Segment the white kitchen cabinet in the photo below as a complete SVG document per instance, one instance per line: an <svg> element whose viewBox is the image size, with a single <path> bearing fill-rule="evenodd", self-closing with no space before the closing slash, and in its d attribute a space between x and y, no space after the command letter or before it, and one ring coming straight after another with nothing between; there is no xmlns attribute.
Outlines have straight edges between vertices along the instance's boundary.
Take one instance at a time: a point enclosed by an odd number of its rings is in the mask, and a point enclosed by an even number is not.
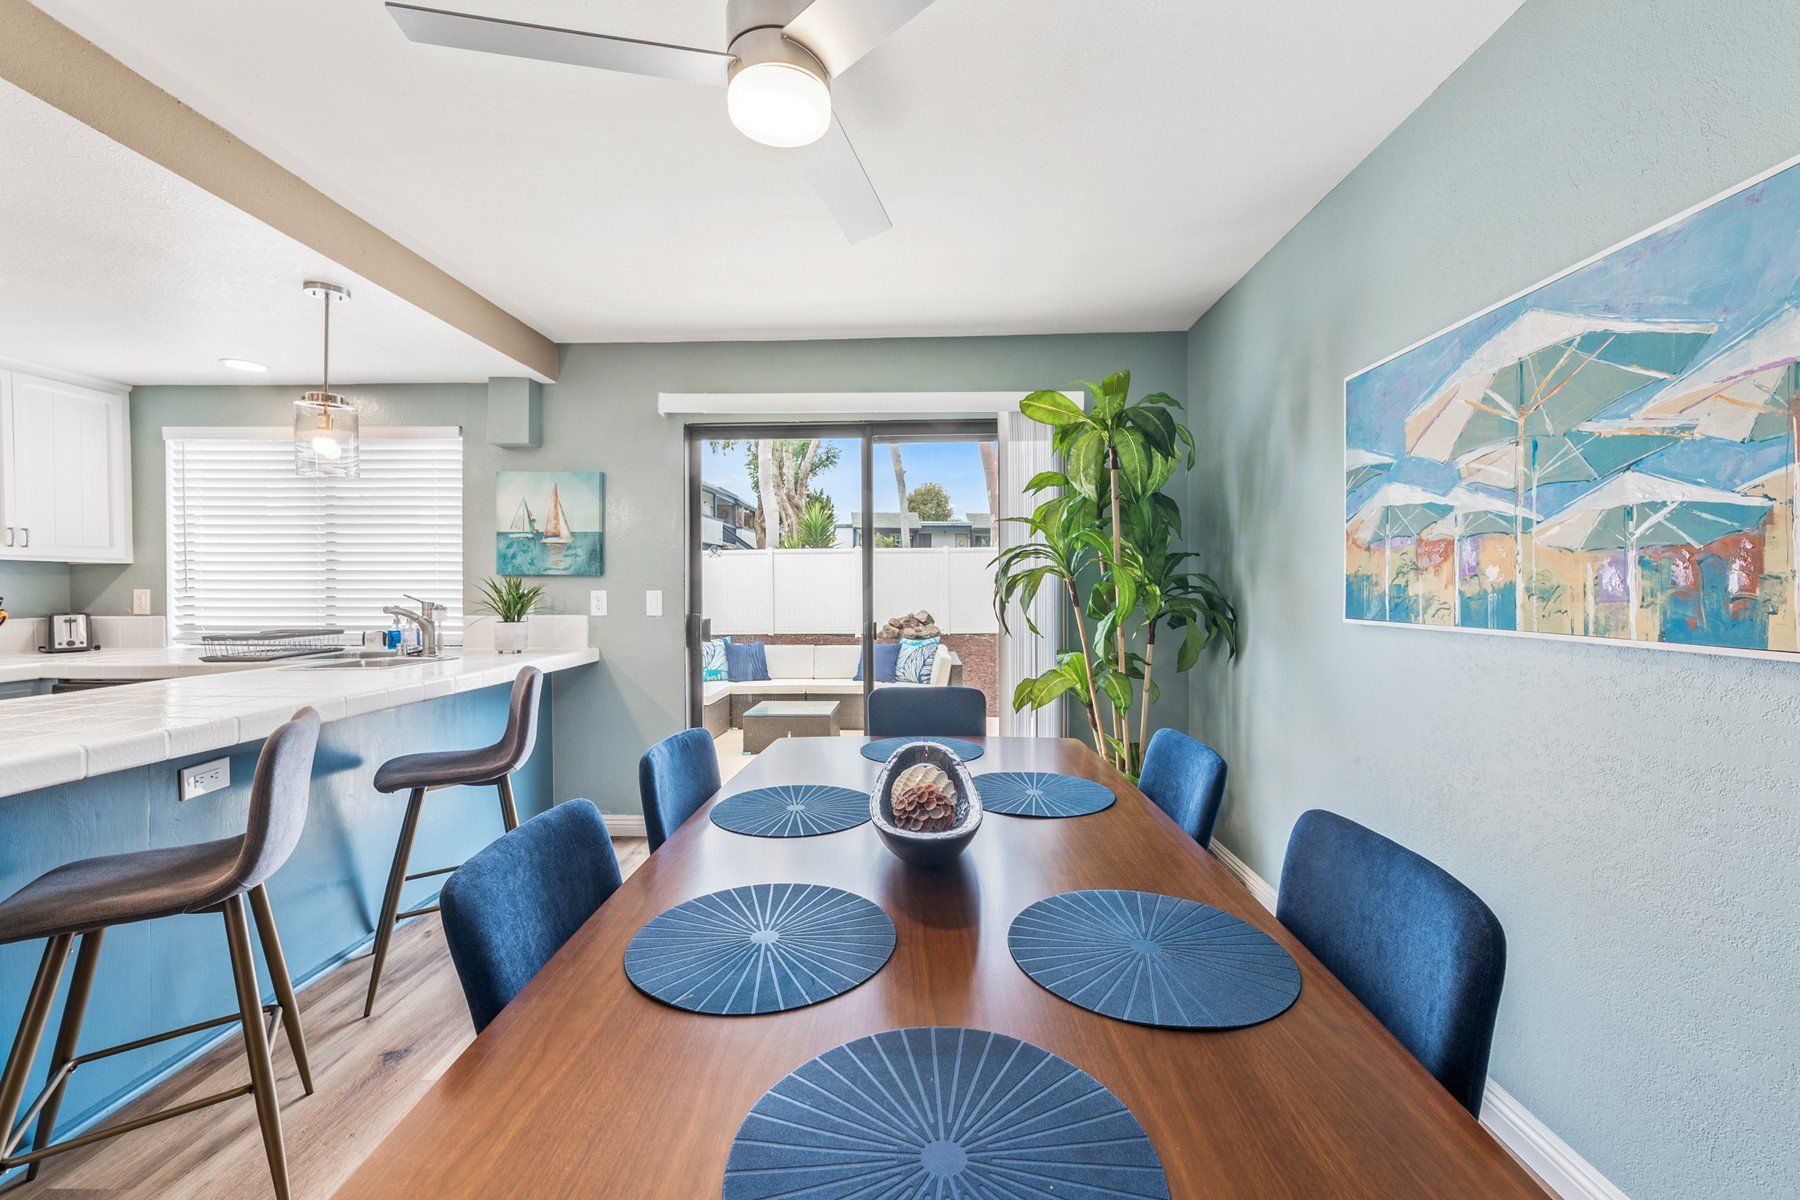
<svg viewBox="0 0 1800 1200"><path fill-rule="evenodd" d="M128 404L126 394L91 388L21 372L0 370L0 559L82 563L126 563L132 558Z"/></svg>

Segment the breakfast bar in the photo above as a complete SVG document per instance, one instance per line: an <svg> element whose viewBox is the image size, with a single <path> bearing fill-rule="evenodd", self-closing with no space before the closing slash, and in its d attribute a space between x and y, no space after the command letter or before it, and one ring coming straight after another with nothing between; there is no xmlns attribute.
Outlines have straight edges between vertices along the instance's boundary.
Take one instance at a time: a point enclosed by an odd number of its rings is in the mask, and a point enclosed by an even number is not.
<svg viewBox="0 0 1800 1200"><path fill-rule="evenodd" d="M300 985L362 950L372 934L405 798L377 793L372 778L380 764L401 754L465 748L493 742L507 722L508 687L524 667L553 676L596 661L592 647L571 644L505 655L472 647L439 659L350 667L309 662L244 665L203 662L199 649L161 646L101 650L80 655L0 654L0 685L69 678L121 685L0 700L0 896L11 893L46 871L70 861L208 841L243 833L251 780L263 738L304 707L314 709L323 722L313 768L305 830L290 861L268 885L293 977ZM232 991L215 921L197 916L122 926L105 943L83 1040L118 1042L212 1017ZM171 1041L155 1050L93 1062L73 1076L62 1111L69 1130L111 1111L220 1036L214 1029ZM423 867L457 863L502 831L491 788L450 788L431 796L432 817L421 829L413 860ZM519 811L528 817L551 805L551 688L546 686L535 753L513 777ZM40 945L0 945L0 1013L21 1012ZM410 900L428 897L440 879L409 888ZM201 780L184 786L183 773L204 765Z"/></svg>

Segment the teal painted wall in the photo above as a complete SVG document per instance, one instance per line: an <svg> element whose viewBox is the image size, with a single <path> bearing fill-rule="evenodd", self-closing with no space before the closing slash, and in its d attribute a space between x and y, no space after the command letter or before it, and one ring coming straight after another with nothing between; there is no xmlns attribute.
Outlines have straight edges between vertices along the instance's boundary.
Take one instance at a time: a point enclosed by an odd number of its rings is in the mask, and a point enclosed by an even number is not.
<svg viewBox="0 0 1800 1200"><path fill-rule="evenodd" d="M1199 323L1190 336L1190 391L1202 461L1192 480L1204 552L1242 600L1247 640L1238 664L1205 664L1191 681L1192 725L1230 760L1232 780L1218 838L1273 882L1295 816L1325 806L1374 826L1447 866L1494 906L1510 938L1508 978L1493 1059L1493 1077L1635 1200L1789 1195L1800 1172L1795 1125L1795 1013L1800 1011L1800 738L1800 668L1791 663L1342 625L1342 379L1352 372L1800 152L1800 25L1792 0L1638 1L1532 0Z"/></svg>
<svg viewBox="0 0 1800 1200"><path fill-rule="evenodd" d="M54 611L66 611L70 601L70 567L63 563L0 563L0 608L5 608L13 617L38 617ZM126 606L122 611L129 612L129 597Z"/></svg>
<svg viewBox="0 0 1800 1200"><path fill-rule="evenodd" d="M496 687L325 724L316 756L306 829L294 853L268 885L289 968L297 984L331 966L367 939L375 926L406 798L377 794L370 781L381 762L406 752L490 743L506 722L510 688ZM48 869L77 859L242 835L260 741L230 749L232 787L183 803L178 796L179 768L220 756L217 751L0 799L0 895L9 895ZM106 933L82 1040L84 1049L113 1045L232 1012L235 1006L221 918L195 914L120 927ZM502 832L494 789L456 789L430 793L411 861L415 872L460 862ZM84 1066L72 1079L58 1126L66 1136L205 1044L207 1035L196 1035ZM0 1030L15 1031L45 943L36 941L0 946ZM520 816L526 820L549 807L554 746L541 737L534 755L514 777ZM424 903L442 878L410 884L403 905ZM55 1024L39 1052L30 1095L42 1083ZM321 1095L306 1103L331 1103Z"/></svg>
<svg viewBox="0 0 1800 1200"><path fill-rule="evenodd" d="M681 422L656 414L659 392L1032 390L1130 367L1141 390L1185 391L1187 343L1182 333L850 341L565 346L560 381L544 389L544 442L539 450L499 450L486 442L486 385L400 385L352 388L368 425L461 425L465 433L465 564L471 581L493 571L495 470L597 469L606 473L606 576L596 579L549 579L549 600L560 612L586 613L589 588L606 588L611 615L589 623L602 660L594 670L552 677L558 704L555 785L558 799L585 795L612 813L638 813L636 762L644 748L684 725L685 473ZM76 566L70 575L74 604L94 612L127 612L133 587L150 587L159 613L166 608L163 429L166 425L280 424L291 419L292 388L144 387L132 392L135 562L127 567ZM1179 723L1188 713L1184 682L1172 676L1163 678L1158 720ZM665 616L645 617L644 590L662 590Z"/></svg>

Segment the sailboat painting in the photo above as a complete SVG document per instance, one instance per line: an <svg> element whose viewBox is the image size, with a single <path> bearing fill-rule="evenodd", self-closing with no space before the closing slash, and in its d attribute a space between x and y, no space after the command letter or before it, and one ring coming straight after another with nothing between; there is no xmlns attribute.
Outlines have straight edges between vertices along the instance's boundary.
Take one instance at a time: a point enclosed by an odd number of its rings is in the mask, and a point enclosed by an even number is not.
<svg viewBox="0 0 1800 1200"><path fill-rule="evenodd" d="M604 474L597 472L550 472L502 471L497 473L496 500L496 570L501 575L545 576L550 575L596 576L604 574Z"/></svg>
<svg viewBox="0 0 1800 1200"><path fill-rule="evenodd" d="M1792 657L1800 653L1800 245L1800 160L1794 160L1375 365L1346 380L1345 617L1351 621Z"/></svg>

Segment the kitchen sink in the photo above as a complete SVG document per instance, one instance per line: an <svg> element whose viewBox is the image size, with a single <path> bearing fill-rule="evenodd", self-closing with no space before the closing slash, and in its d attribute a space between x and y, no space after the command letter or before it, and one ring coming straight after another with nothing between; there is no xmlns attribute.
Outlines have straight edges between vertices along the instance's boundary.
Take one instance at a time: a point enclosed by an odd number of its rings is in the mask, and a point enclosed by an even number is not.
<svg viewBox="0 0 1800 1200"><path fill-rule="evenodd" d="M305 665L302 669L385 669L438 662L451 661L455 656L441 656L434 658L397 656L390 653L358 654Z"/></svg>

